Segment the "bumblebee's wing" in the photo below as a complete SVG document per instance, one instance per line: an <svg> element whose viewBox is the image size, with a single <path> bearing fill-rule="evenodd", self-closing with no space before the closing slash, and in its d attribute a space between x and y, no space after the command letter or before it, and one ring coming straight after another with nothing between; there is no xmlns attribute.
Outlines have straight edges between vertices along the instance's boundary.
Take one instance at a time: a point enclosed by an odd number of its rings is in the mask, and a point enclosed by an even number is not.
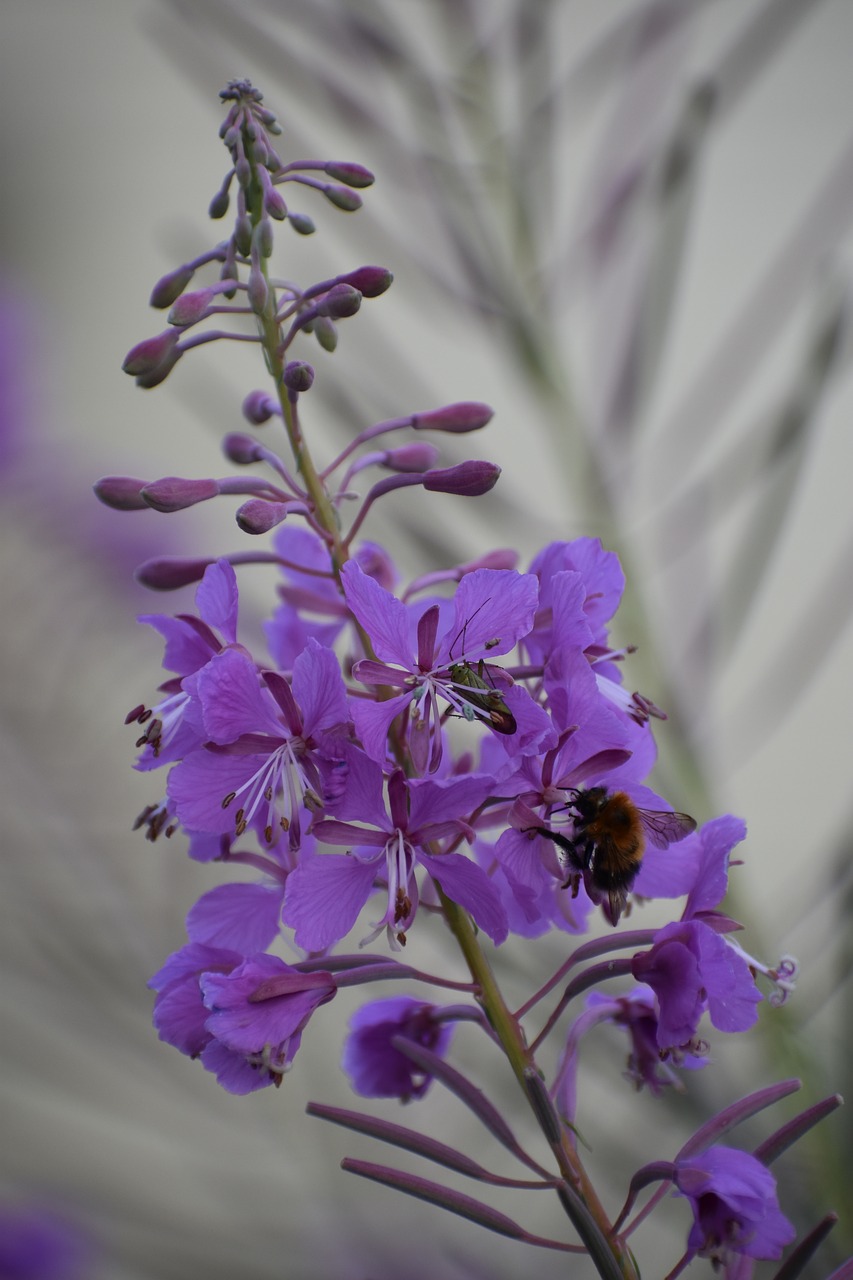
<svg viewBox="0 0 853 1280"><path fill-rule="evenodd" d="M694 831L697 824L693 818L684 813L669 811L651 811L642 809L638 812L650 844L662 849L681 840Z"/></svg>

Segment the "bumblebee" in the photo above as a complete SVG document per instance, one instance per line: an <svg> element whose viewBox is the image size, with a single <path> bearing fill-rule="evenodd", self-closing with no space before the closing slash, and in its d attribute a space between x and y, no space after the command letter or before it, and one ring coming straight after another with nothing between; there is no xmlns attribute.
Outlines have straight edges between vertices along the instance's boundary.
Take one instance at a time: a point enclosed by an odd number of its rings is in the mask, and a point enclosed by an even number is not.
<svg viewBox="0 0 853 1280"><path fill-rule="evenodd" d="M683 839L697 828L695 820L684 813L662 810L646 810L638 807L627 793L599 787L576 789L566 807L572 820L573 836L569 837L542 826L532 828L555 843L561 852L561 861L570 878L586 873L592 888L608 898L610 921L616 925L626 905L628 894L639 871L648 841L658 848L664 848Z"/></svg>

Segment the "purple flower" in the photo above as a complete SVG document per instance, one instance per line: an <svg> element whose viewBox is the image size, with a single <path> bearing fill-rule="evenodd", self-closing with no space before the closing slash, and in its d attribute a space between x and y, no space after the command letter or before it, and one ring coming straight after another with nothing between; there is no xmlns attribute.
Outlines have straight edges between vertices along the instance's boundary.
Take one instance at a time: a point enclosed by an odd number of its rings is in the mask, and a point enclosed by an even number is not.
<svg viewBox="0 0 853 1280"><path fill-rule="evenodd" d="M795 1240L795 1228L779 1210L774 1177L754 1156L736 1149L718 1146L699 1154L677 1160L674 1167L674 1181L679 1194L690 1200L695 1220L688 1238L688 1250L691 1256L699 1255L723 1266L736 1254L763 1259L777 1259L785 1246Z"/></svg>
<svg viewBox="0 0 853 1280"><path fill-rule="evenodd" d="M414 870L419 865L437 879L448 896L469 912L481 929L499 944L507 935L506 917L498 893L478 865L458 853L430 851L435 840L471 833L466 817L487 797L494 784L488 775L470 774L445 780L407 780L399 769L388 780L388 809L384 797L384 779L380 767L355 747L347 749L349 772L345 792L335 806L338 819L316 822L311 831L321 842L351 846L349 855L318 855L305 861L289 876L283 920L296 929L296 944L310 951L323 951L346 935L355 923L378 878L386 884L387 906L384 915L373 927L373 937L385 927L392 945L402 944L415 916L420 895ZM348 820L354 818L367 825L356 825Z"/></svg>
<svg viewBox="0 0 853 1280"><path fill-rule="evenodd" d="M357 662L352 674L364 683L404 689L399 696L379 702L357 701L352 712L364 748L372 758L384 764L387 754L387 736L391 723L405 711L410 715L409 740L417 766L435 771L442 757L440 698L464 719L479 719L506 736L505 747L510 754L534 750L551 729L547 717L522 688L511 689L511 680L498 668L483 665L484 676L479 676L479 663L509 652L532 625L537 599L536 578L509 570L478 569L464 576L453 599L451 621L439 634L442 606L434 603L417 615L350 561L342 569L342 583L348 606L369 637L379 659ZM469 683L472 673L485 684L481 690Z"/></svg>
<svg viewBox="0 0 853 1280"><path fill-rule="evenodd" d="M364 1005L350 1019L350 1033L345 1044L342 1063L355 1091L366 1097L397 1097L403 1102L422 1097L430 1085L432 1077L427 1075L390 1043L394 1037L403 1037L442 1056L448 1051L454 1024L438 1019L440 1011L430 1004L405 996L374 1001Z"/></svg>
<svg viewBox="0 0 853 1280"><path fill-rule="evenodd" d="M204 740L203 728L194 710L190 693L184 685L185 678L198 672L225 647L236 644L238 613L238 591L235 573L230 563L224 559L208 566L196 591L195 598L199 616L141 615L138 620L155 628L165 639L163 667L177 673L177 677L166 682L160 689L168 695L150 711L144 708L134 718L147 729L139 744L144 748L135 768L146 771L181 758Z"/></svg>
<svg viewBox="0 0 853 1280"><path fill-rule="evenodd" d="M189 831L220 835L256 828L268 846L275 844L282 830L289 832L291 849L298 848L301 837L300 809L305 805L321 808L326 760L321 750L330 733L348 720L346 692L335 654L312 639L294 664L292 686L279 673L263 672L263 684L254 662L240 650L228 650L216 656L194 680L207 742L201 749L191 752L170 774L167 790L182 823Z"/></svg>
<svg viewBox="0 0 853 1280"><path fill-rule="evenodd" d="M304 974L272 956L260 954L248 958L235 951L194 942L175 952L147 985L158 991L154 1009L154 1023L161 1038L192 1058L198 1058L230 1093L245 1094L280 1081L300 1046L301 1034L315 1008L331 999L336 992L334 980L329 973Z"/></svg>

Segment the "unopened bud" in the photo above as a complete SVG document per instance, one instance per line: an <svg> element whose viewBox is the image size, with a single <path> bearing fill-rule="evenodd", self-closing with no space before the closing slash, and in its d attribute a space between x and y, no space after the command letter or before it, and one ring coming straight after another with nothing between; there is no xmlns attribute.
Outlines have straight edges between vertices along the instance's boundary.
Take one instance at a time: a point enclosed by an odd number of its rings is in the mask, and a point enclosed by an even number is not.
<svg viewBox="0 0 853 1280"><path fill-rule="evenodd" d="M184 351L176 346L164 361L149 372L138 375L135 380L137 386L144 389L152 389L163 382L177 363Z"/></svg>
<svg viewBox="0 0 853 1280"><path fill-rule="evenodd" d="M314 233L316 228L312 219L304 214L293 212L288 212L288 220L295 231L301 235L309 235Z"/></svg>
<svg viewBox="0 0 853 1280"><path fill-rule="evenodd" d="M211 299L219 291L215 287L205 288L189 293L183 294L173 305L168 316L168 322L178 327L187 327L196 323L204 317Z"/></svg>
<svg viewBox="0 0 853 1280"><path fill-rule="evenodd" d="M247 421L253 425L258 426L262 425L279 413L279 407L269 394L261 390L256 390L248 394L245 398L242 405L242 412Z"/></svg>
<svg viewBox="0 0 853 1280"><path fill-rule="evenodd" d="M250 272L248 281L247 294L250 305L257 316L263 314L267 304L269 292L266 280L262 272L254 269Z"/></svg>
<svg viewBox="0 0 853 1280"><path fill-rule="evenodd" d="M312 329L321 347L328 352L332 352L336 349L337 343L337 331L335 326L329 318L321 316L317 318Z"/></svg>
<svg viewBox="0 0 853 1280"><path fill-rule="evenodd" d="M210 479L193 480L176 477L166 477L146 485L141 492L146 504L156 510L166 513L180 510L217 496L220 490L217 481Z"/></svg>
<svg viewBox="0 0 853 1280"><path fill-rule="evenodd" d="M454 433L464 433L482 428L489 422L493 415L491 407L483 403L475 402L461 402L446 406L440 409L413 415L411 425L416 429L438 430Z"/></svg>
<svg viewBox="0 0 853 1280"><path fill-rule="evenodd" d="M93 487L94 492L99 501L111 508L118 510L137 510L146 508L147 504L141 494L146 482L135 478L122 476L107 476L98 480Z"/></svg>
<svg viewBox="0 0 853 1280"><path fill-rule="evenodd" d="M382 465L393 471L419 473L427 471L433 467L439 456L439 450L432 444L425 442L416 442L386 451Z"/></svg>
<svg viewBox="0 0 853 1280"><path fill-rule="evenodd" d="M340 186L324 185L321 189L329 202L342 211L351 212L356 211L361 208L363 202L356 192L346 187Z"/></svg>
<svg viewBox="0 0 853 1280"><path fill-rule="evenodd" d="M253 227L250 217L245 214L238 216L235 222L233 237L239 252L243 257L248 257L251 251L251 247Z"/></svg>
<svg viewBox="0 0 853 1280"><path fill-rule="evenodd" d="M430 472L424 477L423 485L425 490L455 494L461 496L480 496L490 491L496 484L502 469L489 461L469 460L451 468Z"/></svg>
<svg viewBox="0 0 853 1280"><path fill-rule="evenodd" d="M393 280L393 274L386 267L368 265L356 269L338 277L338 282L350 285L359 291L364 297L371 298L379 296L389 288Z"/></svg>
<svg viewBox="0 0 853 1280"><path fill-rule="evenodd" d="M134 573L135 580L141 585L149 589L163 591L174 590L201 580L207 567L216 561L210 558L194 559L167 556L150 559L139 566Z"/></svg>
<svg viewBox="0 0 853 1280"><path fill-rule="evenodd" d="M143 341L134 346L125 358L121 368L131 376L139 376L153 373L170 359L178 341L178 336L172 328L157 336Z"/></svg>
<svg viewBox="0 0 853 1280"><path fill-rule="evenodd" d="M351 187L364 188L372 185L375 180L373 173L359 164L348 162L328 162L324 167L324 172L337 181L345 183Z"/></svg>
<svg viewBox="0 0 853 1280"><path fill-rule="evenodd" d="M183 265L163 276L155 285L150 296L150 306L160 309L164 309L172 305L181 294L194 275L194 269L188 265Z"/></svg>
<svg viewBox="0 0 853 1280"><path fill-rule="evenodd" d="M323 317L329 317L333 319L347 318L355 314L361 307L362 295L359 290L346 283L339 283L334 285L316 305L316 315Z"/></svg>
<svg viewBox="0 0 853 1280"><path fill-rule="evenodd" d="M287 206L280 192L270 184L265 191L263 201L264 207L270 216L280 221L284 220L287 216Z"/></svg>
<svg viewBox="0 0 853 1280"><path fill-rule="evenodd" d="M227 187L223 187L215 195L210 202L208 211L210 219L217 220L222 219L227 214L230 202L229 192Z"/></svg>
<svg viewBox="0 0 853 1280"><path fill-rule="evenodd" d="M303 361L292 361L286 365L282 376L282 380L287 389L293 392L302 393L310 389L314 381L315 373L311 365Z"/></svg>
<svg viewBox="0 0 853 1280"><path fill-rule="evenodd" d="M253 235L253 243L261 257L268 258L272 255L274 242L272 226L269 218L263 217L256 226Z"/></svg>
<svg viewBox="0 0 853 1280"><path fill-rule="evenodd" d="M248 534L259 535L267 532L284 521L288 513L288 504L269 502L262 499L250 499L239 508L236 514L236 520L239 527Z"/></svg>
<svg viewBox="0 0 853 1280"><path fill-rule="evenodd" d="M252 436L234 432L225 436L222 443L223 453L230 461L238 465L248 465L257 461L263 456L263 448Z"/></svg>

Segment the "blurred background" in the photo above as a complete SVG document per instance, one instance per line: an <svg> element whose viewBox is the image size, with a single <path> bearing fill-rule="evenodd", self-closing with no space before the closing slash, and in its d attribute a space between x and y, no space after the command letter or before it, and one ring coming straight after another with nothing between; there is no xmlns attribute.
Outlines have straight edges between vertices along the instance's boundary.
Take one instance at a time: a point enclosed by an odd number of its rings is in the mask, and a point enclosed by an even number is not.
<svg viewBox="0 0 853 1280"><path fill-rule="evenodd" d="M0 461L3 607L0 1060L0 1190L5 1206L50 1205L93 1242L93 1277L378 1277L390 1274L509 1277L530 1261L513 1245L339 1173L344 1153L382 1160L385 1153L303 1115L307 1097L351 1105L340 1071L337 1021L316 1022L284 1087L239 1100L155 1038L145 981L183 940L184 912L219 874L129 830L152 785L132 770L133 736L121 721L159 683L160 643L133 622L136 613L186 608L192 595L152 598L132 583L132 567L155 552L228 552L245 541L222 507L121 517L96 505L90 485L102 473L223 475L219 439L241 425L240 401L264 379L253 350L209 346L183 362L161 388L143 393L119 369L127 349L164 326L146 301L156 279L225 235L205 214L226 167L218 92L232 76L249 76L283 123L286 158L354 159L378 176L360 214L343 215L305 193L317 237L280 236L278 270L304 284L371 261L393 269L394 289L345 325L334 357L305 346L318 372L307 427L327 457L369 422L462 399L488 400L496 416L473 450L504 467L500 487L484 501L390 499L366 532L392 545L408 575L470 558L497 544L518 546L524 563L547 540L594 534L622 556L631 582L617 638L640 646L626 678L670 714L658 728L661 791L700 820L726 810L745 816L750 832L730 909L748 924L743 945L769 964L790 951L803 965L798 993L782 1013L762 1006L761 1033L742 1046L714 1043L716 1067L692 1079L689 1099L636 1099L620 1076L626 1050L614 1032L590 1049L589 1130L611 1208L637 1163L673 1154L658 1143L760 1084L798 1073L806 1103L845 1088L850 1078L851 626L850 254L853 207L853 7L839 0L190 0L29 0L0 9L3 182L0 275ZM843 1219L809 1275L824 1276L853 1248L849 1174L850 1124L841 1111L776 1167L785 1208L803 1231L832 1207ZM687 1217L676 1205L669 1227L637 1238L655 1276L676 1261ZM559 956L563 941L505 954L520 993ZM272 606L272 584L256 569L244 577L249 625ZM425 1126L450 1138L460 1125L459 1109L432 1090ZM554 1231L552 1207L494 1201L533 1230ZM535 1257L543 1278L565 1274L559 1254ZM498 1102L513 1095L501 1076L481 1082ZM475 1041L459 1037L460 1061L476 1068ZM796 1107L757 1123L753 1145Z"/></svg>

